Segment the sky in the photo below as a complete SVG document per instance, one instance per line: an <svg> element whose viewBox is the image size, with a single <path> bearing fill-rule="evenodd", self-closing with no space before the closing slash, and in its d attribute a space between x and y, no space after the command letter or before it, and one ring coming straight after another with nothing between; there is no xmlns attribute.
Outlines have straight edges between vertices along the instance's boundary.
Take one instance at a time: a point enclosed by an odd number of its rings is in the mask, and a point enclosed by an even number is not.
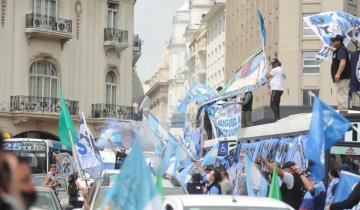
<svg viewBox="0 0 360 210"><path fill-rule="evenodd" d="M160 67L163 50L172 33L172 19L177 9L181 7L184 1L185 0L137 0L135 7L134 33L138 34L143 41L142 54L136 65L137 72L142 82L149 80Z"/></svg>

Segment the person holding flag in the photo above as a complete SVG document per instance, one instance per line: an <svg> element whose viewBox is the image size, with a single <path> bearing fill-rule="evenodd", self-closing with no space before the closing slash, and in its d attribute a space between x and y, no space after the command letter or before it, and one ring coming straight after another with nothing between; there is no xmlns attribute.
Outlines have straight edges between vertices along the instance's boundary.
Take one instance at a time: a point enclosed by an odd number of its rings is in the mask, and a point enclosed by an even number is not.
<svg viewBox="0 0 360 210"><path fill-rule="evenodd" d="M354 207L358 204L359 204L360 200L360 185L358 182L351 193L346 200L340 202L334 203L329 206L326 207L326 210L337 210L346 209L350 209Z"/></svg>
<svg viewBox="0 0 360 210"><path fill-rule="evenodd" d="M297 167L295 163L291 161L286 162L283 167L282 169L278 168L275 164L270 163L260 156L257 161L259 161L263 164L269 169L270 173L272 173L276 166L278 176L281 178L282 182L280 189L281 193L282 201L286 203L295 209L299 209L300 206L304 196L304 178L307 179L305 178L303 173L298 173ZM310 185L307 181L306 183Z"/></svg>
<svg viewBox="0 0 360 210"><path fill-rule="evenodd" d="M126 153L126 149L125 148L117 149L116 147L110 139L108 139L109 144L111 148L115 155L115 165L114 169L120 169L127 155Z"/></svg>

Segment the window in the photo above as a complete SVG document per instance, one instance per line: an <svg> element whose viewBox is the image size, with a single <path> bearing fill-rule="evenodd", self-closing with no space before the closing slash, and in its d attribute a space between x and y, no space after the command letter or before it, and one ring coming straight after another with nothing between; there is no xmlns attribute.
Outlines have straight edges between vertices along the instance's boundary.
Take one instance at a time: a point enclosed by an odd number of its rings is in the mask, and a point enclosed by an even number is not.
<svg viewBox="0 0 360 210"><path fill-rule="evenodd" d="M57 17L57 0L33 0L33 12L36 14L49 16L53 17Z"/></svg>
<svg viewBox="0 0 360 210"><path fill-rule="evenodd" d="M311 51L313 52L304 52L302 53L303 69L303 73L306 74L320 73L320 66L319 62L315 57L315 55L318 53L315 51Z"/></svg>
<svg viewBox="0 0 360 210"><path fill-rule="evenodd" d="M108 28L118 28L118 4L110 2L108 4Z"/></svg>
<svg viewBox="0 0 360 210"><path fill-rule="evenodd" d="M306 36L316 36L316 35L312 29L304 22L306 21L303 21L303 35ZM304 14L303 17L305 17L313 15L314 14Z"/></svg>
<svg viewBox="0 0 360 210"><path fill-rule="evenodd" d="M312 97L308 94L311 92L315 94L317 96L319 96L319 90L317 89L309 89L301 91L303 92L303 106L312 106L313 102L313 97Z"/></svg>
<svg viewBox="0 0 360 210"><path fill-rule="evenodd" d="M48 62L44 61L38 61L34 63L33 63L30 68L30 79L29 86L30 84L29 93L30 96L41 97L57 98L58 88L58 77L56 69L53 65Z"/></svg>
<svg viewBox="0 0 360 210"><path fill-rule="evenodd" d="M106 104L110 104L115 105L116 103L116 95L117 83L117 79L115 73L112 71L111 71L107 73L106 78L106 84L105 82L106 88Z"/></svg>

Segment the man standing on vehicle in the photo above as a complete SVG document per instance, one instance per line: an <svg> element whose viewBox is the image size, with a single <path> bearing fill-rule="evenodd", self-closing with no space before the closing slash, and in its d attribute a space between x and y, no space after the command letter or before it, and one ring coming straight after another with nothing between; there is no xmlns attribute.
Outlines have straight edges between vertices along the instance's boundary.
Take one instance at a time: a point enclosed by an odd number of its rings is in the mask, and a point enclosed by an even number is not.
<svg viewBox="0 0 360 210"><path fill-rule="evenodd" d="M271 97L270 106L273 112L275 117L275 121L276 121L280 119L280 100L284 90L284 86L285 74L280 62L277 58L273 58L270 63L272 67L271 71L266 73L266 77L269 81L270 78Z"/></svg>
<svg viewBox="0 0 360 210"><path fill-rule="evenodd" d="M108 139L109 144L111 148L115 155L115 165L114 169L120 169L122 164L125 159L127 155L126 153L126 149L124 148L120 148L122 149L118 150L110 139Z"/></svg>
<svg viewBox="0 0 360 210"><path fill-rule="evenodd" d="M340 113L347 113L348 109L348 102L349 88L351 73L351 66L348 52L343 43L343 38L341 35L337 35L331 39L332 43L332 47L335 49L333 53L331 69L331 76L336 88L337 107Z"/></svg>

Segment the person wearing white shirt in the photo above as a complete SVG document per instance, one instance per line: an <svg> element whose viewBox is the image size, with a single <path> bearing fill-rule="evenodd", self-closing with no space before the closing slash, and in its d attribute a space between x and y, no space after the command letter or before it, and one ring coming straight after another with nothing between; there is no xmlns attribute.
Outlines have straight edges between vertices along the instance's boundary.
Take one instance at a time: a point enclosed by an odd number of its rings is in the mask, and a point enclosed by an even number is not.
<svg viewBox="0 0 360 210"><path fill-rule="evenodd" d="M281 66L280 62L277 58L273 58L270 63L272 67L272 70L266 74L266 77L269 81L270 79L271 97L270 106L273 112L275 117L275 121L279 120L280 118L280 100L284 90L284 81L286 77L285 76L284 70Z"/></svg>

